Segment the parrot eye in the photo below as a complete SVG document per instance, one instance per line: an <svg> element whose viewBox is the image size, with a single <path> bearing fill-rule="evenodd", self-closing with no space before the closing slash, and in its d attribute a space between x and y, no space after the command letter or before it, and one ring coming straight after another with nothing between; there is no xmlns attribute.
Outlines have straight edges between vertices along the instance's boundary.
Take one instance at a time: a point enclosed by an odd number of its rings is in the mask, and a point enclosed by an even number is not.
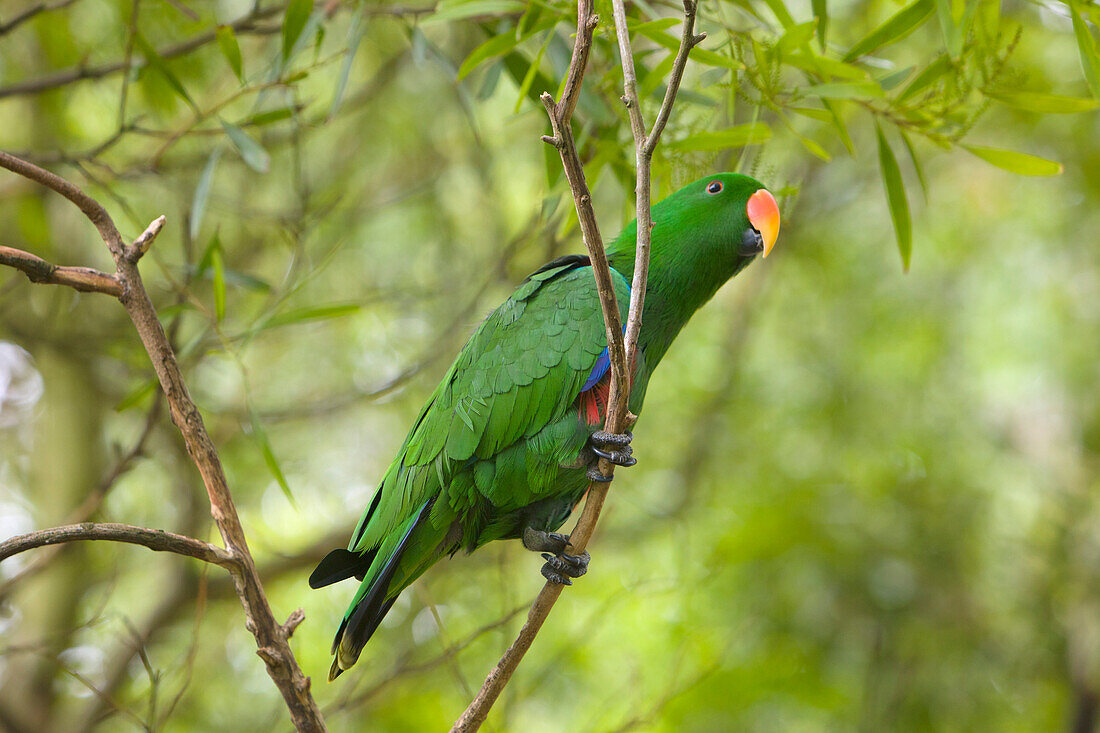
<svg viewBox="0 0 1100 733"><path fill-rule="evenodd" d="M706 190L709 194L718 194L723 190L723 186L722 182L716 180L711 182L707 185Z"/></svg>

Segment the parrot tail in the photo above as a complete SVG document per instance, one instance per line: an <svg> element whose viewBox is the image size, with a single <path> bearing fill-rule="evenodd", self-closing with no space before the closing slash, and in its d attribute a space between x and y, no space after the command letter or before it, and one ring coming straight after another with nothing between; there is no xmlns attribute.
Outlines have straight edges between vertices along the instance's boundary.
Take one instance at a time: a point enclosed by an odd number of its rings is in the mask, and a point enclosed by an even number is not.
<svg viewBox="0 0 1100 733"><path fill-rule="evenodd" d="M329 675L329 681L336 679L341 673L354 665L363 649L397 598L397 593L389 594L390 586L414 530L428 512L431 501L424 504L401 528L400 538L391 551L386 541L378 548L362 554L347 550L334 550L324 558L310 577L310 586L316 588L354 576L362 580L370 574L370 579L362 583L334 638L332 652L335 656ZM385 558L376 572L371 572L381 558Z"/></svg>

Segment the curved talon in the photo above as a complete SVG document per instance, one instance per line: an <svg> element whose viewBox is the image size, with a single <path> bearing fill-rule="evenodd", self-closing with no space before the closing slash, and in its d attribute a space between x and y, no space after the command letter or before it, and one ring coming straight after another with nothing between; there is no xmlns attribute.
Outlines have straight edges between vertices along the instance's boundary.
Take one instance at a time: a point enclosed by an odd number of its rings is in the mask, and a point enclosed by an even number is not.
<svg viewBox="0 0 1100 733"><path fill-rule="evenodd" d="M584 552L579 555L561 554L555 556L545 552L542 556L546 561L541 570L542 575L549 581L564 585L572 585L570 578L579 578L587 572L590 556L588 552Z"/></svg>
<svg viewBox="0 0 1100 733"><path fill-rule="evenodd" d="M595 447L591 447L592 452L598 456L606 459L617 466L627 467L634 466L638 460L632 457L632 449L626 445L622 451L604 451Z"/></svg>
<svg viewBox="0 0 1100 733"><path fill-rule="evenodd" d="M591 481L604 483L608 483L613 480L613 476L606 476L602 473L597 465L592 465L588 470L586 474L587 478Z"/></svg>

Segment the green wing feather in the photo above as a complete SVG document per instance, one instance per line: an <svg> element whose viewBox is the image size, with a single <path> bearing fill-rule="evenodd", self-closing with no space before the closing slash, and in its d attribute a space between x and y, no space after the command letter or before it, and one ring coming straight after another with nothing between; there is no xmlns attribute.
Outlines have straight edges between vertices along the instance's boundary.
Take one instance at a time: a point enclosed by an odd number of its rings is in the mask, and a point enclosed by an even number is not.
<svg viewBox="0 0 1100 733"><path fill-rule="evenodd" d="M527 279L474 333L420 413L352 537L349 557L374 557L337 636L338 655L332 674L351 666L380 619L373 619L365 635L347 625L364 598L385 611L394 597L439 558L462 547L471 550L492 539L515 535L530 506L567 494L578 499L585 485L583 469L565 467L576 461L589 432L577 414L577 398L607 341L592 270L574 258L547 266ZM626 316L630 288L621 274L611 271L622 317ZM559 526L576 499L563 509L549 505ZM385 588L374 587L383 569L389 570ZM402 556L392 557L398 547Z"/></svg>

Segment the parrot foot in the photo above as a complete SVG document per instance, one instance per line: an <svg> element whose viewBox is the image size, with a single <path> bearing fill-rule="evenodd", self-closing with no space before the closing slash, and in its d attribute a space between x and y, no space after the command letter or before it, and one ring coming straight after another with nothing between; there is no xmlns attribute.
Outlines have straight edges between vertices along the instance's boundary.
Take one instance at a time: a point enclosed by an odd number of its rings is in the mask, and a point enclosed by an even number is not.
<svg viewBox="0 0 1100 733"><path fill-rule="evenodd" d="M632 456L632 449L630 445L633 438L632 434L629 430L621 434L612 433L600 430L592 434L589 439L589 448L595 456L606 459L616 466L629 467L637 464L637 459ZM591 466L586 474L591 481L610 482L611 478L602 474L597 466Z"/></svg>
<svg viewBox="0 0 1100 733"><path fill-rule="evenodd" d="M553 555L544 552L542 556L546 561L541 570L541 574L549 581L554 583L568 586L573 584L571 578L578 578L584 575L587 571L590 560L590 554L586 551L578 555L563 554Z"/></svg>
<svg viewBox="0 0 1100 733"><path fill-rule="evenodd" d="M563 585L572 585L570 578L579 578L587 572L590 556L587 552L577 555L566 554L565 550L569 542L569 536L561 533L545 532L528 527L523 531L522 542L525 548L543 553L542 556L546 561L541 570L542 575L549 581Z"/></svg>

